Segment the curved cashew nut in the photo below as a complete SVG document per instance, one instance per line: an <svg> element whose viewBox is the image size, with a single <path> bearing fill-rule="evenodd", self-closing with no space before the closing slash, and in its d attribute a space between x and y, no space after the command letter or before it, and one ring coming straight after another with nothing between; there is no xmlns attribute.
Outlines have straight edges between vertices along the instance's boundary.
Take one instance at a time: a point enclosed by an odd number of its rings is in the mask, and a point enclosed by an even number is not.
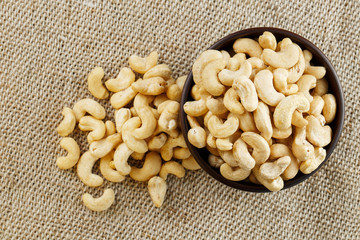
<svg viewBox="0 0 360 240"><path fill-rule="evenodd" d="M299 79L303 74L305 70L305 59L302 51L300 47L296 44L293 45L297 46L299 53L299 59L297 63L292 67L288 69L288 73L287 80L288 83L294 83L298 81Z"/></svg>
<svg viewBox="0 0 360 240"><path fill-rule="evenodd" d="M289 75L289 71L285 69L281 68L278 68L273 71L274 82L274 86L276 90L284 94L285 95L290 95L296 93L298 90L298 85L294 84L288 84L287 81Z"/></svg>
<svg viewBox="0 0 360 240"><path fill-rule="evenodd" d="M255 75L254 82L259 98L267 104L271 106L277 106L281 100L285 98L284 94L277 92L274 87L273 82L273 74L268 70L261 70Z"/></svg>
<svg viewBox="0 0 360 240"><path fill-rule="evenodd" d="M299 168L299 162L295 157L289 147L283 144L273 144L270 149L271 151L270 156L273 158L281 158L285 156L291 157L290 158L290 162L289 166L285 169L281 175L284 181L285 180L289 180L293 178L297 175Z"/></svg>
<svg viewBox="0 0 360 240"><path fill-rule="evenodd" d="M128 175L131 171L131 168L129 164L128 165L128 160L130 156L134 151L127 147L126 143L121 143L116 149L116 150L113 157L114 164L116 169L120 174L124 176Z"/></svg>
<svg viewBox="0 0 360 240"><path fill-rule="evenodd" d="M258 96L254 83L248 78L244 76L237 77L234 81L232 86L239 96L242 104L245 109L250 112L254 111L257 107L258 103Z"/></svg>
<svg viewBox="0 0 360 240"><path fill-rule="evenodd" d="M149 105L152 100L153 100L152 97L141 95L143 94L137 94L134 100L134 107L137 113L141 120L141 127L134 129L133 134L136 138L140 139L144 139L150 137L153 133L156 128L157 124L157 121L154 115L151 110L151 108Z"/></svg>
<svg viewBox="0 0 360 240"><path fill-rule="evenodd" d="M208 122L208 128L210 132L214 137L219 138L224 138L228 137L237 131L237 130L239 126L239 120L237 116L231 113L228 116L227 120L225 122L217 116L215 115L211 116Z"/></svg>
<svg viewBox="0 0 360 240"><path fill-rule="evenodd" d="M163 132L167 134L171 137L176 138L179 134L179 130L177 129L170 130L166 130L162 128L158 125L155 130L153 134L151 134L155 136Z"/></svg>
<svg viewBox="0 0 360 240"><path fill-rule="evenodd" d="M155 66L156 66L158 59L158 54L156 51L152 51L147 57L143 58L140 57L135 55L130 56L129 60L129 64L131 68L132 69L136 72L143 74Z"/></svg>
<svg viewBox="0 0 360 240"><path fill-rule="evenodd" d="M131 85L135 80L135 75L131 69L126 67L124 68L122 68L116 78L107 80L105 83L107 89L113 92L118 92L127 88L131 86Z"/></svg>
<svg viewBox="0 0 360 240"><path fill-rule="evenodd" d="M295 128L294 139L292 145L292 151L295 157L301 161L305 161L313 157L314 153L314 149L313 145L309 143L306 139L306 127L299 128L297 127Z"/></svg>
<svg viewBox="0 0 360 240"><path fill-rule="evenodd" d="M265 31L259 38L258 40L259 44L263 49L267 48L275 51L275 50L277 46L277 42L275 37L271 32Z"/></svg>
<svg viewBox="0 0 360 240"><path fill-rule="evenodd" d="M146 154L145 160L142 168L138 168L134 167L131 168L130 177L135 180L138 181L146 181L148 180L159 173L161 168L162 161L160 155L156 152L150 152Z"/></svg>
<svg viewBox="0 0 360 240"><path fill-rule="evenodd" d="M304 173L304 174L308 174L312 172L319 167L321 163L325 160L326 156L326 150L322 148L318 147L316 149L315 147L314 153L315 153L313 157L307 160L302 162L300 165L300 171Z"/></svg>
<svg viewBox="0 0 360 240"><path fill-rule="evenodd" d="M239 131L236 132L230 136L226 138L219 138L215 140L216 146L218 150L223 151L228 151L232 150L234 142L241 136L241 132Z"/></svg>
<svg viewBox="0 0 360 240"><path fill-rule="evenodd" d="M102 83L102 79L104 76L104 71L101 67L97 67L93 69L88 76L87 80L88 84L88 88L92 95L97 98L100 99L104 99L108 97L109 95L109 93Z"/></svg>
<svg viewBox="0 0 360 240"><path fill-rule="evenodd" d="M306 127L306 136L307 140L315 146L322 147L326 146L327 145L331 142L332 136L332 131L330 126L322 126L318 118L315 117L311 115L310 115L306 117L309 123Z"/></svg>
<svg viewBox="0 0 360 240"><path fill-rule="evenodd" d="M208 158L208 162L210 166L216 168L220 168L220 166L224 163L225 163L223 159L220 157L216 156L212 154L209 154Z"/></svg>
<svg viewBox="0 0 360 240"><path fill-rule="evenodd" d="M168 100L169 100L169 99L166 94L161 94L157 96L156 96L153 101L153 105L157 108L160 104Z"/></svg>
<svg viewBox="0 0 360 240"><path fill-rule="evenodd" d="M272 137L276 139L285 139L289 137L292 133L292 129L291 125L289 128L284 129L280 129L273 126L273 132Z"/></svg>
<svg viewBox="0 0 360 240"><path fill-rule="evenodd" d="M268 66L265 65L263 60L257 57L252 57L245 60L247 61L251 64L252 70L256 70L254 69L260 70L264 69Z"/></svg>
<svg viewBox="0 0 360 240"><path fill-rule="evenodd" d="M305 96L301 94L296 94L285 97L282 101L281 99L280 103L276 106L273 116L274 120L274 124L277 128L281 129L285 129L290 127L291 126L291 122L294 111L297 110L306 112L308 111L310 107L310 103L309 102Z"/></svg>
<svg viewBox="0 0 360 240"><path fill-rule="evenodd" d="M206 65L201 73L202 82L201 83L207 92L214 96L219 96L224 93L225 89L225 86L221 84L218 78L218 73L225 68L225 60L222 58L215 60L208 63Z"/></svg>
<svg viewBox="0 0 360 240"><path fill-rule="evenodd" d="M233 88L229 88L226 92L224 96L223 103L226 109L233 113L238 114L243 114L244 112L244 108L240 102L240 98L239 96Z"/></svg>
<svg viewBox="0 0 360 240"><path fill-rule="evenodd" d="M207 64L211 62L219 59L223 59L223 57L220 51L216 50L207 50L203 52L199 55L199 56L195 61L192 68L193 78L194 82L200 86L201 85L202 87L202 73L204 72L204 68L208 65Z"/></svg>
<svg viewBox="0 0 360 240"><path fill-rule="evenodd" d="M269 190L274 192L279 191L284 187L284 183L283 179L279 176L276 178L272 180L265 179L261 176L259 168L259 164L252 169L252 171L256 179Z"/></svg>
<svg viewBox="0 0 360 240"><path fill-rule="evenodd" d="M270 49L264 49L262 55L264 62L271 66L275 68L283 68L287 69L292 67L298 62L299 58L299 52L298 47L294 44L289 44L284 47L278 52L276 52Z"/></svg>
<svg viewBox="0 0 360 240"><path fill-rule="evenodd" d="M316 79L314 76L310 75L304 75L300 77L300 78L296 84L298 85L298 91L303 93L310 103L313 99L313 97L311 96L309 91L316 86Z"/></svg>
<svg viewBox="0 0 360 240"><path fill-rule="evenodd" d="M317 79L320 79L324 77L326 73L326 71L325 67L321 66L312 66L311 67L310 62L313 56L311 52L307 50L304 50L303 52L305 59L305 65L306 67L304 72L305 74L309 74L313 76Z"/></svg>
<svg viewBox="0 0 360 240"><path fill-rule="evenodd" d="M245 60L241 65L240 69L236 71L228 70L229 69L224 69L219 72L218 77L221 83L226 86L232 86L234 80L240 76L244 76L248 78L251 76L252 71L252 67L249 61Z"/></svg>
<svg viewBox="0 0 360 240"><path fill-rule="evenodd" d="M252 156L258 165L259 164L263 163L269 158L270 154L270 149L269 145L265 139L260 135L256 133L250 132L244 132L246 133L242 133L241 138L242 140L252 148L253 148Z"/></svg>
<svg viewBox="0 0 360 240"><path fill-rule="evenodd" d="M310 109L308 113L311 115L316 116L320 115L323 110L325 102L322 97L318 96L314 96L313 99L313 100L310 104Z"/></svg>
<svg viewBox="0 0 360 240"><path fill-rule="evenodd" d="M170 79L172 74L172 73L168 65L164 64L161 64L157 65L148 70L143 76L143 80L156 77L160 77L164 79L165 81Z"/></svg>
<svg viewBox="0 0 360 240"><path fill-rule="evenodd" d="M233 48L236 53L245 53L251 57L256 57L260 58L263 51L259 43L252 39L248 38L240 38L236 40L233 45Z"/></svg>
<svg viewBox="0 0 360 240"><path fill-rule="evenodd" d="M198 148L202 148L206 146L206 140L207 138L205 130L201 127L199 126L195 126L197 127L191 128L188 132L188 139L190 143L194 146Z"/></svg>
<svg viewBox="0 0 360 240"><path fill-rule="evenodd" d="M181 160L189 158L191 155L191 154L188 148L183 148L179 147L181 148L174 148L173 153L173 158Z"/></svg>
<svg viewBox="0 0 360 240"><path fill-rule="evenodd" d="M243 63L246 59L246 54L244 53L236 53L236 54L231 57L235 59L240 63L241 66Z"/></svg>
<svg viewBox="0 0 360 240"><path fill-rule="evenodd" d="M166 90L166 86L165 88L166 82L162 77L152 77L154 78L143 79L145 80L139 79L133 83L132 83L131 87L132 86L134 90L144 95L159 95L165 92Z"/></svg>
<svg viewBox="0 0 360 240"><path fill-rule="evenodd" d="M237 116L239 120L239 128L244 132L257 132L256 124L255 123L253 114L250 112L246 111L242 114L238 115Z"/></svg>
<svg viewBox="0 0 360 240"><path fill-rule="evenodd" d="M220 168L220 172L223 177L229 180L234 181L240 181L245 179L250 175L251 171L252 170L243 169L239 167L235 167L235 168L232 167L226 163L223 163Z"/></svg>
<svg viewBox="0 0 360 240"><path fill-rule="evenodd" d="M85 131L92 131L88 134L87 139L89 143L90 143L94 141L102 139L105 135L105 131L106 131L104 122L100 120L94 118L90 116L85 116L81 118L79 122L79 126L80 130Z"/></svg>
<svg viewBox="0 0 360 240"><path fill-rule="evenodd" d="M167 179L168 174L172 174L178 177L179 178L183 178L185 175L185 170L183 166L177 162L173 161L168 161L161 166L161 170L160 171L159 176L165 180Z"/></svg>
<svg viewBox="0 0 360 240"><path fill-rule="evenodd" d="M105 118L106 112L105 114L105 109L97 102L91 99L87 99L89 98L80 100L74 105L73 110L74 113L77 121L78 121L87 113L88 113L95 118L100 120L104 118Z"/></svg>
<svg viewBox="0 0 360 240"><path fill-rule="evenodd" d="M337 108L335 96L331 94L326 94L322 96L322 98L324 101L324 106L322 110L322 112L325 118L326 122L327 123L331 123L334 119L336 115L336 108Z"/></svg>
<svg viewBox="0 0 360 240"><path fill-rule="evenodd" d="M204 88L199 86L200 85L194 85L191 90L191 95L194 100L206 99L210 96L211 96Z"/></svg>
<svg viewBox="0 0 360 240"><path fill-rule="evenodd" d="M173 156L173 151L175 147L180 147L187 148L187 147L186 143L182 134L181 133L178 137L174 138L171 137L167 139L166 143L161 147L160 152L161 155L165 162L166 161L170 161Z"/></svg>
<svg viewBox="0 0 360 240"><path fill-rule="evenodd" d="M124 123L131 117L131 113L129 109L127 108L122 108L120 109L115 111L115 117L114 115L116 127L117 132L121 134L122 132L122 128Z"/></svg>
<svg viewBox="0 0 360 240"><path fill-rule="evenodd" d="M317 79L316 83L316 87L313 89L312 94L314 96L319 95L317 96L322 96L326 94L328 91L328 83L326 79L322 78L323 79Z"/></svg>
<svg viewBox="0 0 360 240"><path fill-rule="evenodd" d="M225 107L223 97L215 98L209 96L206 101L207 108L215 115L219 115L223 114L227 112L227 108Z"/></svg>
<svg viewBox="0 0 360 240"><path fill-rule="evenodd" d="M207 113L208 111L208 109L206 105L206 101L204 99L200 99L200 100L186 102L183 106L185 113L191 116L196 117L201 116Z"/></svg>
<svg viewBox="0 0 360 240"><path fill-rule="evenodd" d="M167 100L158 106L158 112L160 115L158 122L159 126L164 129L168 130L172 130L177 128L177 122L180 105L177 101Z"/></svg>
<svg viewBox="0 0 360 240"><path fill-rule="evenodd" d="M98 158L93 155L92 155L90 151L86 151L80 158L77 165L77 174L80 180L86 185L92 187L96 187L102 185L103 181L103 179L98 175L92 173L92 169L95 163L99 158Z"/></svg>
<svg viewBox="0 0 360 240"><path fill-rule="evenodd" d="M122 108L123 107L133 100L133 99L136 95L138 91L136 90L131 86L124 90L117 92L111 96L110 101L111 104L113 108L118 109Z"/></svg>
<svg viewBox="0 0 360 240"><path fill-rule="evenodd" d="M156 208L157 207L161 207L165 198L167 187L165 180L162 178L157 176L153 176L148 182L148 190L151 198Z"/></svg>
<svg viewBox="0 0 360 240"><path fill-rule="evenodd" d="M285 48L285 46L292 44L293 44L292 40L289 38L284 38L283 40L279 42L277 46L276 51L279 51Z"/></svg>
<svg viewBox="0 0 360 240"><path fill-rule="evenodd" d="M110 153L100 159L100 166L99 166L101 174L103 175L106 180L113 182L120 182L126 179L125 178L125 177L115 170L110 166L110 162L112 162L114 152L110 152Z"/></svg>
<svg viewBox="0 0 360 240"><path fill-rule="evenodd" d="M146 142L145 140L136 138L133 134L135 130L139 128L141 124L141 121L139 117L135 117L131 118L125 122L122 128L122 138L124 142L132 151L140 153L144 153L148 151L148 147Z"/></svg>
<svg viewBox="0 0 360 240"><path fill-rule="evenodd" d="M256 126L256 127L260 132L263 137L267 140L270 140L273 134L273 129L270 116L270 112L268 106L262 102L260 101L257 108L253 113L254 119Z"/></svg>
<svg viewBox="0 0 360 240"><path fill-rule="evenodd" d="M281 175L284 171L289 165L291 161L291 158L288 156L284 156L272 162L266 162L261 165L259 169L259 173L264 179L271 180L276 178Z"/></svg>
<svg viewBox="0 0 360 240"><path fill-rule="evenodd" d="M234 147L232 151L224 151L218 150L218 155L220 155L221 159L226 163L232 167L238 167L239 165L239 161L235 158L234 149ZM210 153L214 155L216 154L212 153Z"/></svg>
<svg viewBox="0 0 360 240"><path fill-rule="evenodd" d="M106 131L105 136L109 136L112 135L116 133L116 127L114 123L115 122L110 121L112 120L107 120L105 123L105 127Z"/></svg>
<svg viewBox="0 0 360 240"><path fill-rule="evenodd" d="M248 150L248 148L245 142L240 138L236 140L233 146L233 155L234 159L239 167L246 170L250 170L255 167L256 162L255 160L251 155ZM224 161L228 163L231 167L233 165L231 164L230 164L223 158Z"/></svg>
<svg viewBox="0 0 360 240"><path fill-rule="evenodd" d="M166 90L166 95L168 99L180 102L181 98L182 90L177 84L173 84L169 86Z"/></svg>
<svg viewBox="0 0 360 240"><path fill-rule="evenodd" d="M207 132L206 144L210 147L215 149L217 148L216 143L216 139L215 137L211 135L211 134L207 129L206 134Z"/></svg>
<svg viewBox="0 0 360 240"><path fill-rule="evenodd" d="M194 158L194 157L191 156L185 159L182 159L182 165L185 169L192 170L197 170L201 168L198 164Z"/></svg>
<svg viewBox="0 0 360 240"><path fill-rule="evenodd" d="M85 206L91 210L96 211L103 211L108 209L113 203L115 199L115 194L113 190L111 189L106 189L101 197L95 198L91 195L87 193L85 193L82 197L83 202Z"/></svg>
<svg viewBox="0 0 360 240"><path fill-rule="evenodd" d="M240 62L235 58L230 58L226 64L226 69L230 70L231 71L235 71L239 70L240 66Z"/></svg>
<svg viewBox="0 0 360 240"><path fill-rule="evenodd" d="M148 147L150 151L157 151L161 149L161 148L165 143L167 139L167 135L165 133L161 133L161 134L153 136L148 142Z"/></svg>
<svg viewBox="0 0 360 240"><path fill-rule="evenodd" d="M58 157L56 162L57 166L61 169L68 169L74 166L75 166L79 159L80 155L80 149L77 143L74 139L69 137L66 137L60 140L60 146L68 152L66 156L60 157Z"/></svg>
<svg viewBox="0 0 360 240"><path fill-rule="evenodd" d="M60 123L57 128L57 133L58 131L59 135L65 137L72 133L75 127L76 123L76 118L74 113L72 109L67 107L64 107L61 114L62 114L64 118L63 119Z"/></svg>
<svg viewBox="0 0 360 240"><path fill-rule="evenodd" d="M299 128L306 126L308 123L308 121L304 118L302 113L300 111L296 110L295 110L292 116L291 123L293 125L297 127L301 127Z"/></svg>
<svg viewBox="0 0 360 240"><path fill-rule="evenodd" d="M99 158L103 157L112 151L121 141L121 134L117 133L97 141L95 141L90 144L89 151L95 156Z"/></svg>

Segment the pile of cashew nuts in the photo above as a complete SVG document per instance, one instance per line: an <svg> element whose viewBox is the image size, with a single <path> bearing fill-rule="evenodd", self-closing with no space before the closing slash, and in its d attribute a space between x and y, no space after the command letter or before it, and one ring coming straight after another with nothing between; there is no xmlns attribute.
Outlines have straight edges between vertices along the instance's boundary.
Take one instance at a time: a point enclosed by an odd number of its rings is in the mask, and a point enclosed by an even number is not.
<svg viewBox="0 0 360 240"><path fill-rule="evenodd" d="M57 159L57 166L61 169L69 169L77 165L77 175L84 184L91 187L100 187L104 181L102 177L92 172L94 164L100 159L100 172L105 179L112 182L122 182L128 174L135 181L148 181L148 191L155 206L160 207L163 203L167 188L166 179L170 173L180 178L184 177L185 169L196 170L200 168L190 153L179 129L178 118L181 94L186 76L179 77L176 81L172 77L172 72L166 64L158 64L158 52L153 52L144 58L134 55L129 58L130 68L122 68L116 78L107 80L104 87L102 81L104 74L103 68L97 67L88 74L88 88L92 95L99 99L105 99L110 96L109 91L113 92L110 98L110 103L115 110L114 121L108 120L104 122L106 115L104 107L92 99L87 98L79 101L71 108L65 107L61 113L64 117L57 129L58 133L63 137L60 143L61 147L67 151L67 155ZM87 193L83 195L82 199L85 206L94 211L102 211L108 209L115 200L115 192L111 189L106 189L101 197L95 198ZM90 149L81 155L79 146L75 140L67 135L72 133L77 123L80 131L88 131L87 139ZM138 168L130 165L129 158L133 161L143 161L142 168ZM134 72L143 74L142 78L137 78Z"/></svg>
<svg viewBox="0 0 360 240"><path fill-rule="evenodd" d="M289 180L295 177L299 170L305 174L311 173L324 161L326 154L324 147L332 141L332 130L328 124L334 120L336 113L336 99L328 90L328 84L324 77L327 70L322 66L312 66L310 62L312 58L311 51L303 50L288 38L284 38L279 43L271 32L264 32L258 39L242 38L236 40L233 45L234 55L226 51L208 50L200 54L193 66L192 71L195 84L191 90L191 95L194 101L189 101L184 104L184 110L191 128L188 132L189 143L198 148L207 148L210 153L208 161L212 167L218 168L224 178L234 181L249 181L255 184L261 184L271 191L280 191L284 185L284 180Z"/></svg>

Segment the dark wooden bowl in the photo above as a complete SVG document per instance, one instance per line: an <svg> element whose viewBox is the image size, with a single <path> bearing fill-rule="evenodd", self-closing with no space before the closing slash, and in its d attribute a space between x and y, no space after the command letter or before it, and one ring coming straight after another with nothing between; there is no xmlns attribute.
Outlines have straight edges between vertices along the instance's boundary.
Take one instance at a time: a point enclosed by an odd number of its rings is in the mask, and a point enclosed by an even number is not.
<svg viewBox="0 0 360 240"><path fill-rule="evenodd" d="M211 46L209 49L226 50L231 50L233 44L236 39L245 37L250 38L258 38L264 31L268 31L274 34L278 41L287 37L300 46L303 50L306 49L310 51L313 55L312 64L319 66L324 66L326 69L326 78L329 84L329 93L332 93L336 97L337 107L337 111L335 119L330 125L333 131L333 138L330 144L325 147L327 153L326 158L320 166L316 170L309 174L304 174L300 172L292 179L284 182L284 189L291 187L304 181L314 174L329 158L335 148L341 134L344 120L344 102L342 89L337 75L332 65L325 55L313 44L308 40L292 32L278 28L262 27L242 30L231 34L221 39ZM219 170L214 168L209 165L207 160L209 153L206 148L198 149L190 144L187 137L187 133L190 128L183 107L185 102L193 100L190 93L191 89L194 84L192 72L190 71L185 84L182 95L181 102L180 118L182 131L186 142L192 155L203 169L210 175L222 183L234 188L252 192L270 192L264 186L242 181L237 182L226 179L220 174Z"/></svg>

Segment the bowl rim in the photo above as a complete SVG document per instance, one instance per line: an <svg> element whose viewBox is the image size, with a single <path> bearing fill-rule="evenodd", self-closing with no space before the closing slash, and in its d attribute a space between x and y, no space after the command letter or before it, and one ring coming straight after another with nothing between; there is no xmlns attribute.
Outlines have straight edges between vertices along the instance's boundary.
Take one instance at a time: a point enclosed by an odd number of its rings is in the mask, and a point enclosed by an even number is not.
<svg viewBox="0 0 360 240"><path fill-rule="evenodd" d="M333 66L324 53L310 41L300 35L284 29L271 27L257 27L255 28L249 28L234 32L222 38L209 47L208 49L212 49L221 50L222 46L241 37L245 37L256 34L261 34L265 31L269 31L275 34L280 34L285 35L295 42L297 42L305 46L312 54L316 53L323 62L328 74L330 73L333 77L335 85L333 92L338 92L336 118L339 118L336 131L331 142L327 147L326 156L325 160L319 165L319 167L309 174L304 174L299 177L284 182L284 186L283 190L287 189L307 180L309 178L314 174L327 162L335 148L342 133L344 121L344 111L345 109L343 91L339 79ZM205 172L220 182L230 187L241 190L251 192L270 192L268 189L261 185L257 185L243 182L244 181L237 181L237 182L226 179L220 174L203 159L195 147L191 145L187 137L187 134L189 127L183 107L187 99L190 92L190 88L193 83L193 78L192 71L190 70L183 88L180 105L180 126L186 143L193 157Z"/></svg>

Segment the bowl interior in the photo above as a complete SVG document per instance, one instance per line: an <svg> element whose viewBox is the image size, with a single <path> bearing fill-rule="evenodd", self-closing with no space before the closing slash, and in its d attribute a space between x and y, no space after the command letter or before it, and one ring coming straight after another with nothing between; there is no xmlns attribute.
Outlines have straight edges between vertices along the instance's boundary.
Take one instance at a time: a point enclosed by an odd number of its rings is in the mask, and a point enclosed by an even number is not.
<svg viewBox="0 0 360 240"><path fill-rule="evenodd" d="M265 31L269 31L273 33L278 41L279 41L287 37L300 46L303 50L307 49L313 54L312 65L323 66L326 68L326 73L325 77L329 84L329 93L332 93L336 97L337 107L337 111L335 119L330 125L333 132L333 138L330 144L325 147L327 153L326 158L320 166L316 170L309 174L304 174L300 172L292 179L284 182L284 189L291 187L305 180L315 173L328 159L335 147L341 134L344 117L344 102L342 89L339 80L333 67L324 54L314 45L309 41L302 37L294 33L282 29L265 27L263 28L256 28L246 29L229 35L218 41L208 49L227 50L233 53L232 46L236 39L244 37L251 38L257 38ZM189 148L189 149L193 156L199 164L206 172L219 181L231 187L247 191L256 192L268 192L270 191L263 186L243 181L236 182L226 179L220 174L219 170L214 168L209 165L207 160L209 153L206 148L198 149L190 144L187 137L187 133L190 128L183 107L184 103L193 100L190 94L191 89L194 84L192 72L190 72L187 78L182 94L180 116L182 132Z"/></svg>

